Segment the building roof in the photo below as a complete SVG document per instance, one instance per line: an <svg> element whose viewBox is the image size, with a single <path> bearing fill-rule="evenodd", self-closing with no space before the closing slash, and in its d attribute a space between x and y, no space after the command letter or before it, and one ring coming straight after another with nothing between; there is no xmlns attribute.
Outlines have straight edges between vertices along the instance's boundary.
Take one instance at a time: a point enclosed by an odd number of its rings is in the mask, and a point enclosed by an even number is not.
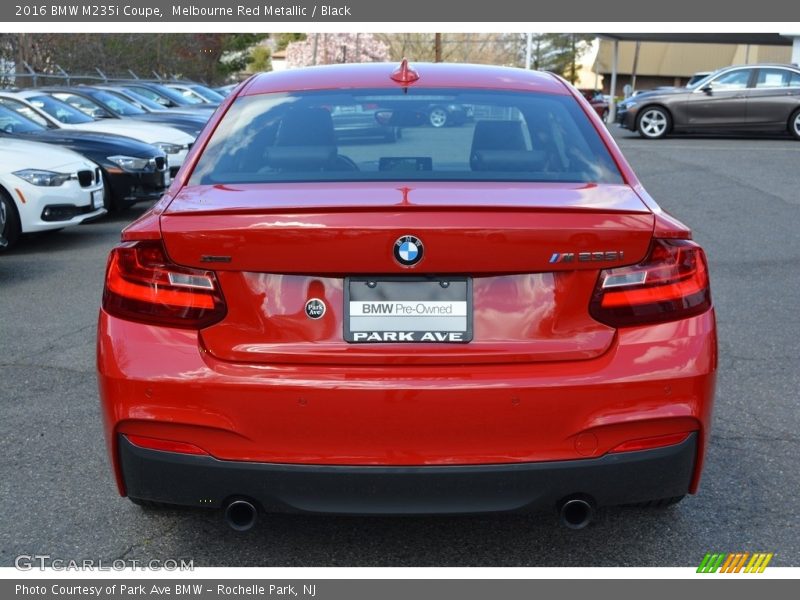
<svg viewBox="0 0 800 600"><path fill-rule="evenodd" d="M639 76L688 77L698 72L713 71L719 68L736 64L764 62L789 63L791 56L791 45L762 45L750 46L749 51L746 44L684 43L642 41L636 71ZM613 41L602 39L592 70L598 73L610 73L612 69L613 53ZM632 41L621 41L619 45L618 66L618 74L632 74L636 43Z"/></svg>
<svg viewBox="0 0 800 600"><path fill-rule="evenodd" d="M791 37L797 34L764 33L756 32L754 33L597 33L602 38L620 41L664 42L679 43L726 44L738 45L742 44L759 45L789 46L793 44Z"/></svg>

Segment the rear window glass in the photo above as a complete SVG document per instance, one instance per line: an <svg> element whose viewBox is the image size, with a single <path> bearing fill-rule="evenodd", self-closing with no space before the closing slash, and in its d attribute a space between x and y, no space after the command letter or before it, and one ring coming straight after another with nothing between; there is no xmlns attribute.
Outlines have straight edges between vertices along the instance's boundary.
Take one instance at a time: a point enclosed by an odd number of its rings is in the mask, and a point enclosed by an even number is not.
<svg viewBox="0 0 800 600"><path fill-rule="evenodd" d="M555 181L595 183L622 183L622 177L594 127L573 97L536 93L414 88L410 89L347 90L265 94L240 98L233 104L214 133L191 175L190 186L236 183L343 181Z"/></svg>

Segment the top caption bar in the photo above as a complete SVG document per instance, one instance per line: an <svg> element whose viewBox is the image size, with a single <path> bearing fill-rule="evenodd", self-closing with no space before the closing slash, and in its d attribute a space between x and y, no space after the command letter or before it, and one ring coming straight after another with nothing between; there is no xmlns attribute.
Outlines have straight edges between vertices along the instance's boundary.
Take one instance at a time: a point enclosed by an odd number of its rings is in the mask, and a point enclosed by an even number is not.
<svg viewBox="0 0 800 600"><path fill-rule="evenodd" d="M405 0L401 2L373 0L345 0L328 3L304 2L271 3L257 0L197 0L190 2L156 1L87 3L79 1L45 1L15 2L0 4L0 20L6 23L41 22L249 22L439 22L443 23L502 22L530 23L541 22L654 22L653 3L639 0L574 0L564 3L542 1L496 0L478 2L474 0ZM761 0L756 4L728 4L723 7L715 0L672 0L657 16L664 22L792 23L800 21L800 3L783 0Z"/></svg>

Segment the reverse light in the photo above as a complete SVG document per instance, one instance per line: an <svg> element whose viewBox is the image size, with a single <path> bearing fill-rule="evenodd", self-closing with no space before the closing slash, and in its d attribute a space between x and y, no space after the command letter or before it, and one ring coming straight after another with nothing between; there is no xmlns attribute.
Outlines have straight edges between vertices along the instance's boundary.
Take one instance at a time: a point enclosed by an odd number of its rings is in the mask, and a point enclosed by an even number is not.
<svg viewBox="0 0 800 600"><path fill-rule="evenodd" d="M111 251L108 261L103 299L103 309L109 314L125 319L182 328L199 329L217 322L226 316L226 306L214 272L188 268L173 264L168 258L160 240L123 243Z"/></svg>
<svg viewBox="0 0 800 600"><path fill-rule="evenodd" d="M55 187L61 185L72 178L72 175L68 173L59 173L45 170L31 169L25 169L12 173L31 184L36 186Z"/></svg>
<svg viewBox="0 0 800 600"><path fill-rule="evenodd" d="M621 327L676 320L694 316L711 308L711 300L707 265L704 253L700 246L690 240L670 239L655 239L646 258L638 265L602 270L590 304L590 314L595 320L614 327Z"/></svg>

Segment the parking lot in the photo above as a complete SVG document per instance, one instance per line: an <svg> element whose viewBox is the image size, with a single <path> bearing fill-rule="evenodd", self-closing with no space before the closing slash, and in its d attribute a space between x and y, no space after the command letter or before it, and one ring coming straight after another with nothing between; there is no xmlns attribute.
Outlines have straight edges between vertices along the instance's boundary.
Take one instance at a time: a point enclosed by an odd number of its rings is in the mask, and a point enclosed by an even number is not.
<svg viewBox="0 0 800 600"><path fill-rule="evenodd" d="M800 294L800 144L786 139L676 138L647 142L632 134L615 132L624 152L650 192L661 205L692 227L709 255L720 337L720 369L713 435L700 494L666 510L618 508L604 510L589 528L576 532L560 527L553 515L514 516L357 518L353 517L266 516L250 532L238 535L223 524L220 513L196 510L160 511L144 510L117 496L105 456L94 372L94 337L106 255L126 223L141 213L145 207L61 232L25 239L15 249L0 256L0 498L0 566L12 565L18 554L45 554L64 559L193 559L196 566L685 566L698 564L705 552L774 552L773 566L800 566L800 470L797 466L800 437L800 312L797 307Z"/></svg>

